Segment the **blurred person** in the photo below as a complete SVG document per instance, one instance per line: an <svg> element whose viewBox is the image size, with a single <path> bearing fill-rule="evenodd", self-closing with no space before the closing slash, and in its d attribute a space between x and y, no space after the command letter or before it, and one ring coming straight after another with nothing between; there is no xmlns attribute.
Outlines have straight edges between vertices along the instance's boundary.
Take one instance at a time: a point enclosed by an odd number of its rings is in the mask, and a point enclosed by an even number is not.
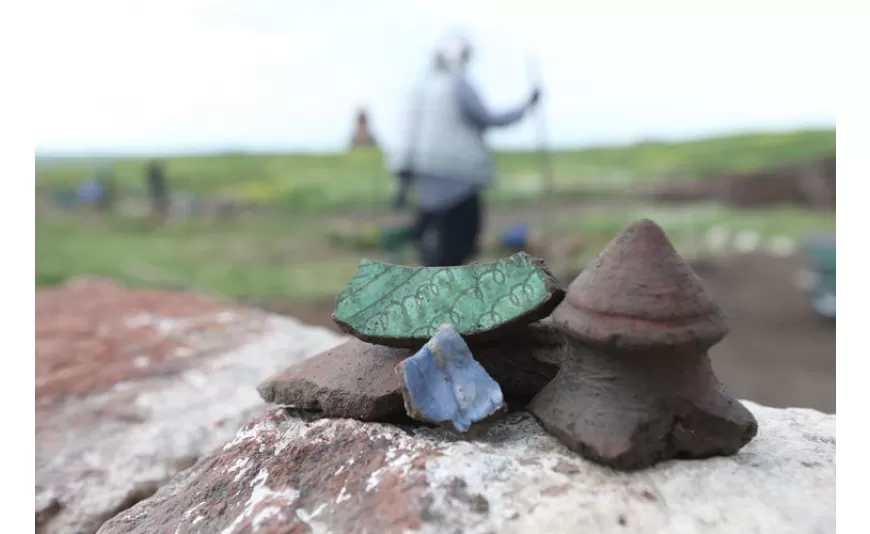
<svg viewBox="0 0 870 534"><path fill-rule="evenodd" d="M469 80L467 70L473 51L469 42L462 41L454 61L444 49L437 51L432 65L411 102L408 124L409 128L404 150L400 151L392 169L400 181L394 204L395 209L405 208L410 188L416 188L416 218L414 236L422 264L426 266L451 266L464 264L475 256L483 224L482 190L494 181L494 165L483 135L491 128L508 126L518 122L539 102L541 92L535 87L528 99L516 108L500 113L491 112L484 104L478 92Z"/></svg>
<svg viewBox="0 0 870 534"><path fill-rule="evenodd" d="M155 160L151 160L146 167L146 186L151 204L151 208L152 216L157 223L164 223L168 215L169 205L169 197L168 188L165 175L162 164Z"/></svg>
<svg viewBox="0 0 870 534"><path fill-rule="evenodd" d="M102 187L102 195L98 204L99 209L110 213L114 208L117 197L117 187L116 178L114 170L110 164L101 164L97 169L95 175L95 181Z"/></svg>

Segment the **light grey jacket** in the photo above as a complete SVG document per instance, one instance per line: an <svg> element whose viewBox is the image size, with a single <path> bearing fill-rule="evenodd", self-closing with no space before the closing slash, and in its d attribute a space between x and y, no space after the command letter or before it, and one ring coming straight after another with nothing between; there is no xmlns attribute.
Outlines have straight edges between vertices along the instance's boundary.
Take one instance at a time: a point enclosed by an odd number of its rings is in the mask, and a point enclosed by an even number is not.
<svg viewBox="0 0 870 534"><path fill-rule="evenodd" d="M403 169L411 171L412 181L400 183L399 197L405 195L409 186L416 186L417 205L424 211L437 211L446 210L464 200L478 190L492 183L494 176L493 160L483 137L488 128L510 125L520 120L528 109L527 104L499 115L490 113L463 71L436 67L419 87L409 112L407 136L403 148L396 153L390 168L395 174Z"/></svg>

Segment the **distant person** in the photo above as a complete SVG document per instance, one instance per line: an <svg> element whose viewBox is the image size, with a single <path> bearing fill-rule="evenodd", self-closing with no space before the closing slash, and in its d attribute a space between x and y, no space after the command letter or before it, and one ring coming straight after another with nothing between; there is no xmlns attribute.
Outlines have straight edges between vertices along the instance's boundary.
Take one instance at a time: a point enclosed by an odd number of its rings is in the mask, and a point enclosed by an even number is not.
<svg viewBox="0 0 870 534"><path fill-rule="evenodd" d="M162 164L157 161L153 160L148 163L146 170L146 184L152 208L152 217L158 222L165 222L168 215L169 205L169 197L168 188L165 175Z"/></svg>
<svg viewBox="0 0 870 534"><path fill-rule="evenodd" d="M540 90L535 88L526 102L515 109L501 113L490 113L466 75L467 67L473 53L469 43L462 43L458 56L453 62L444 51L437 52L433 65L415 95L410 109L408 139L393 168L400 182L394 204L397 209L404 209L410 188L415 187L417 216L415 237L422 264L429 266L450 266L465 264L476 255L483 215L481 191L494 181L494 169L491 155L486 145L484 134L490 128L508 126L521 120L540 100Z"/></svg>
<svg viewBox="0 0 870 534"><path fill-rule="evenodd" d="M95 181L102 187L102 195L98 203L99 209L106 212L111 212L114 208L117 198L117 188L116 177L113 168L108 164L103 164L98 167L95 174Z"/></svg>

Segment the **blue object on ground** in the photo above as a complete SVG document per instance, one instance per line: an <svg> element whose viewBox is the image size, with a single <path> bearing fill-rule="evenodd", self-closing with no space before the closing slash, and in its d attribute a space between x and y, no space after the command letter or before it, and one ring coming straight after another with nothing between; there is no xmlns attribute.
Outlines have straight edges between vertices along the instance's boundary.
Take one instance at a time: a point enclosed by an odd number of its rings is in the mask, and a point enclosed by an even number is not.
<svg viewBox="0 0 870 534"><path fill-rule="evenodd" d="M397 365L396 372L401 382L405 408L409 416L417 420L438 424L448 423L458 432L466 432L472 425L506 409L503 394L497 382L489 376L481 365L474 359L470 350L458 332L451 325L442 325L432 338L415 354Z"/></svg>
<svg viewBox="0 0 870 534"><path fill-rule="evenodd" d="M529 234L529 228L527 224L517 223L510 226L503 232L501 240L502 246L511 249L520 250L524 250L528 244Z"/></svg>
<svg viewBox="0 0 870 534"><path fill-rule="evenodd" d="M812 264L817 280L815 285L810 292L812 309L819 315L828 319L835 320L836 312L836 234L808 235L804 244L806 253Z"/></svg>
<svg viewBox="0 0 870 534"><path fill-rule="evenodd" d="M104 186L93 180L92 180L81 183L78 189L78 196L80 201L86 204L96 204L103 198L104 192Z"/></svg>

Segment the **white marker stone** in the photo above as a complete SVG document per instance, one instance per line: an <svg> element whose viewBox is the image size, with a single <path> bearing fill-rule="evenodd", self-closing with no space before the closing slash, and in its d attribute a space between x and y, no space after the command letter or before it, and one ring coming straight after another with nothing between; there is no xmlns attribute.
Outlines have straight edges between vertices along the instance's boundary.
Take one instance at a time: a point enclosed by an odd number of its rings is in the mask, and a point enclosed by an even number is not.
<svg viewBox="0 0 870 534"><path fill-rule="evenodd" d="M761 241L759 233L754 231L749 230L740 233L736 236L734 244L736 249L740 252L745 253L750 253L755 251L758 247Z"/></svg>
<svg viewBox="0 0 870 534"><path fill-rule="evenodd" d="M785 257L793 255L797 249L797 244L795 239L787 236L773 236L768 242L767 247L770 252L774 255L782 257Z"/></svg>
<svg viewBox="0 0 870 534"><path fill-rule="evenodd" d="M729 238L729 231L726 227L718 226L710 229L707 233L705 239L708 248L713 251L723 251L727 245Z"/></svg>

